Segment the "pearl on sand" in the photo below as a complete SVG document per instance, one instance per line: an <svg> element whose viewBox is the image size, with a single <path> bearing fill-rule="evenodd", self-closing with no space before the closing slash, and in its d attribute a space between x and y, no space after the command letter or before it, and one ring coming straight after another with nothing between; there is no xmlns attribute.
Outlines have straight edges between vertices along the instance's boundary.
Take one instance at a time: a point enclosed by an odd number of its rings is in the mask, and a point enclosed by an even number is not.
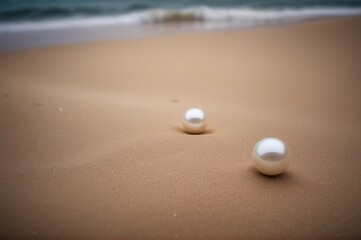
<svg viewBox="0 0 361 240"><path fill-rule="evenodd" d="M198 108L191 108L186 111L183 118L182 123L183 128L185 132L193 134L199 134L203 133L206 129L207 126L205 113L200 109Z"/></svg>
<svg viewBox="0 0 361 240"><path fill-rule="evenodd" d="M265 138L258 142L254 147L252 156L254 165L257 170L263 174L272 176L274 175L278 175L284 172L287 168L290 160L288 156L288 149L286 145L282 140L275 138Z"/></svg>

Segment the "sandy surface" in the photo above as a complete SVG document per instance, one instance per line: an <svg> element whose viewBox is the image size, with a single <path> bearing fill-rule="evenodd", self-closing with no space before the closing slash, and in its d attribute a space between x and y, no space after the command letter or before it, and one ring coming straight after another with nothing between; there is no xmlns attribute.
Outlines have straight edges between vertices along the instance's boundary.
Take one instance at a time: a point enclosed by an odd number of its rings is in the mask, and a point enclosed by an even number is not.
<svg viewBox="0 0 361 240"><path fill-rule="evenodd" d="M242 237L252 239L361 238L361 17L348 19L326 20L279 28L170 36L130 41L85 44L45 48L0 54L0 237L34 237L54 239L78 238L105 239L238 239ZM292 153L292 162L288 172L276 178L265 177L252 169L251 152L256 141L268 136L279 137L287 143ZM178 128L182 114L188 107L202 107L209 118L209 131L203 135L187 135Z"/></svg>

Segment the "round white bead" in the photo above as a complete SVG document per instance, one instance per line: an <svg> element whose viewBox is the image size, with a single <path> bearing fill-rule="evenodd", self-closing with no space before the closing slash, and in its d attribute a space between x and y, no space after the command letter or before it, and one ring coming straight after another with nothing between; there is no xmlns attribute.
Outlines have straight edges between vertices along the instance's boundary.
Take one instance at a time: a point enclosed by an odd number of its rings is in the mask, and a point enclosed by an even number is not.
<svg viewBox="0 0 361 240"><path fill-rule="evenodd" d="M288 149L286 145L282 140L275 138L265 138L258 142L254 147L252 156L254 165L257 170L263 174L272 176L274 175L278 175L284 172L287 168L290 160L288 156Z"/></svg>
<svg viewBox="0 0 361 240"><path fill-rule="evenodd" d="M207 126L205 113L200 109L198 108L191 108L186 111L183 118L182 123L183 128L185 132L193 134L198 134L203 133L206 129Z"/></svg>

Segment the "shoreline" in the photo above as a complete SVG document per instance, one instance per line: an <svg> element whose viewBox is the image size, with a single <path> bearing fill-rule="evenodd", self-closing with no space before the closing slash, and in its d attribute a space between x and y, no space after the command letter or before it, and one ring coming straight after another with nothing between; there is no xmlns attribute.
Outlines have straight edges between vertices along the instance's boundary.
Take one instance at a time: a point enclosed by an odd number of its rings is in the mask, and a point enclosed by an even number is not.
<svg viewBox="0 0 361 240"><path fill-rule="evenodd" d="M161 12L153 11L126 14L123 16L109 16L78 19L50 20L48 21L0 24L0 51L14 51L45 46L53 46L65 44L78 44L84 42L96 42L110 40L127 40L168 35L202 32L228 31L258 28L280 27L295 24L301 24L304 22L353 17L361 16L361 8L322 8L288 9L278 10L270 9L266 10L246 9L226 10L218 9L207 9L208 13L202 13L206 10L196 9L185 9L179 13L170 11ZM211 13L218 17L214 19L207 15ZM194 15L194 19L190 17Z"/></svg>

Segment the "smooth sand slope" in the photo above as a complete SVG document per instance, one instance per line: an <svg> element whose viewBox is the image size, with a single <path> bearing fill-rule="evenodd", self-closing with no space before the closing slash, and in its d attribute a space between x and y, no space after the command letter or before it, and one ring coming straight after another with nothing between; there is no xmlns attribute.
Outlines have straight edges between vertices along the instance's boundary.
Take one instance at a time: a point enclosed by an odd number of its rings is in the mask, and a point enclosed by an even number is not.
<svg viewBox="0 0 361 240"><path fill-rule="evenodd" d="M0 54L0 237L34 237L54 239L86 238L95 239L235 239L242 238L253 239L360 238L361 232L361 17L319 21L277 28L160 37L140 40L86 44L45 48ZM254 171L251 164L251 151L257 141L268 136L276 136L286 141L292 153L292 164L288 172L276 178L266 177ZM182 114L189 107L202 107L209 118L209 131L203 135L186 135L178 128Z"/></svg>

